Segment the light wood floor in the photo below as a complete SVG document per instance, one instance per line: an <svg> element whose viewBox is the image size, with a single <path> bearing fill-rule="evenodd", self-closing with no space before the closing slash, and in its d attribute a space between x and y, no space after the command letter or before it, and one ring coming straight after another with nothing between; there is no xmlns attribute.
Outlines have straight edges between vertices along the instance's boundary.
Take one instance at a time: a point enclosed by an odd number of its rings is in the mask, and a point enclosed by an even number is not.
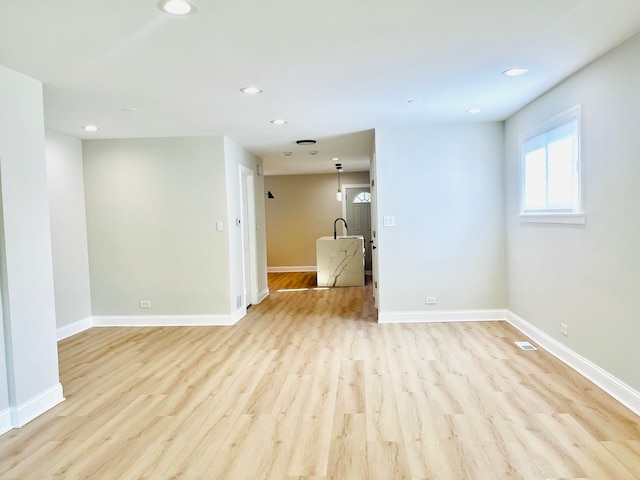
<svg viewBox="0 0 640 480"><path fill-rule="evenodd" d="M67 401L24 427L0 437L0 479L219 479L223 480L292 479L444 479L576 479L619 480L640 478L640 419L543 351L520 351L512 343L524 337L504 322L377 325L369 286L328 290L278 291L283 288L313 287L313 276L301 274L275 274L270 277L271 296L254 307L236 327L160 328L95 328L59 343L61 378Z"/></svg>

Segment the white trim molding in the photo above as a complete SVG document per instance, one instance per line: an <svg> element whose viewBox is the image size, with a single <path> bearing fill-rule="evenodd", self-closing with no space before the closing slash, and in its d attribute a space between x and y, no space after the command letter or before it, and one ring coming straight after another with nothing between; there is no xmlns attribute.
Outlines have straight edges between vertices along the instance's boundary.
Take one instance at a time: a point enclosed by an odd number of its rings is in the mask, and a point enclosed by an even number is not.
<svg viewBox="0 0 640 480"><path fill-rule="evenodd" d="M93 324L92 317L88 317L81 320L75 322L71 324L65 325L57 328L57 341L60 341L82 332L92 328Z"/></svg>
<svg viewBox="0 0 640 480"><path fill-rule="evenodd" d="M17 406L11 408L11 423L13 428L21 428L29 422L51 409L64 401L62 385L58 383L25 402Z"/></svg>
<svg viewBox="0 0 640 480"><path fill-rule="evenodd" d="M502 321L506 320L506 310L502 309L494 310L447 310L396 312L380 312L378 315L378 323L431 323L454 322L489 321Z"/></svg>
<svg viewBox="0 0 640 480"><path fill-rule="evenodd" d="M513 326L561 361L592 382L615 399L638 415L640 415L640 393L589 360L583 357L533 325L507 309L507 321Z"/></svg>
<svg viewBox="0 0 640 480"><path fill-rule="evenodd" d="M318 267L314 266L272 266L267 268L267 273L278 273L299 272L316 272Z"/></svg>
<svg viewBox="0 0 640 480"><path fill-rule="evenodd" d="M11 418L11 408L7 408L0 412L0 435L2 435L13 429Z"/></svg>
<svg viewBox="0 0 640 480"><path fill-rule="evenodd" d="M246 315L246 308L242 308L231 314L225 315L150 315L128 316L97 316L93 317L93 326L98 327L153 327L176 326L233 326Z"/></svg>
<svg viewBox="0 0 640 480"><path fill-rule="evenodd" d="M268 287L258 293L258 295L257 302L260 303L266 298L269 296L270 292L268 288Z"/></svg>

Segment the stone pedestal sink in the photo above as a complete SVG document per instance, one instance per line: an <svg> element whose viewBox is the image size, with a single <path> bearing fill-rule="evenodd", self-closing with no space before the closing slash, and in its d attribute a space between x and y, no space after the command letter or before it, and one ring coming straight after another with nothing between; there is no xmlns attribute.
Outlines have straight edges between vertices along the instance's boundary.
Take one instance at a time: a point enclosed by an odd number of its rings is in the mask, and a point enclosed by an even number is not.
<svg viewBox="0 0 640 480"><path fill-rule="evenodd" d="M317 286L330 287L363 286L365 282L364 267L364 236L340 236L335 239L329 235L316 240L317 268Z"/></svg>

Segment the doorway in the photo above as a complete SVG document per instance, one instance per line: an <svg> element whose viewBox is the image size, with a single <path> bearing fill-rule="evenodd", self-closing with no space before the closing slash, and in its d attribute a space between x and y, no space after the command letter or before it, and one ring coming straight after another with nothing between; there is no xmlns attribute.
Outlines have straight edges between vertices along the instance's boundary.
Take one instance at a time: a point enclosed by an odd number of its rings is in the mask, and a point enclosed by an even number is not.
<svg viewBox="0 0 640 480"><path fill-rule="evenodd" d="M349 235L362 235L364 238L365 252L365 271L372 271L371 236L371 195L369 185L344 185L345 198L343 206L344 210L344 216L347 222Z"/></svg>

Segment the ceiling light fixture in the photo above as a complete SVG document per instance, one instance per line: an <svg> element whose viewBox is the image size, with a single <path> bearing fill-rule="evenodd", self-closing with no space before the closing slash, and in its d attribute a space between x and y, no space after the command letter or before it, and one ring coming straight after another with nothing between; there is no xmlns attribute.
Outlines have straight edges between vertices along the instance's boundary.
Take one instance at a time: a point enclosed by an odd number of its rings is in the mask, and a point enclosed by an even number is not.
<svg viewBox="0 0 640 480"><path fill-rule="evenodd" d="M84 131L89 132L95 132L99 130L99 128L95 125L86 125L81 127Z"/></svg>
<svg viewBox="0 0 640 480"><path fill-rule="evenodd" d="M281 119L273 119L275 120L271 120L270 122L275 125L283 125L289 123L285 120Z"/></svg>
<svg viewBox="0 0 640 480"><path fill-rule="evenodd" d="M313 150L315 151L311 151L307 152L310 153L308 154L313 156L315 155L319 152L317 151Z"/></svg>
<svg viewBox="0 0 640 480"><path fill-rule="evenodd" d="M336 200L342 202L343 198L343 195L341 190L341 186L340 173L342 170L342 165L338 162L335 166L337 170L338 180L338 190L336 194Z"/></svg>
<svg viewBox="0 0 640 480"><path fill-rule="evenodd" d="M286 151L282 153L286 156L291 156L292 154L292 152L288 151Z"/></svg>
<svg viewBox="0 0 640 480"><path fill-rule="evenodd" d="M528 69L519 67L515 67L517 68L511 68L502 72L503 75L508 76L519 76L524 74L528 72Z"/></svg>
<svg viewBox="0 0 640 480"><path fill-rule="evenodd" d="M477 114L481 112L481 109L479 108L471 108L465 111L469 114Z"/></svg>
<svg viewBox="0 0 640 480"><path fill-rule="evenodd" d="M301 145L312 145L316 144L316 140L308 139L304 140L298 140L297 139L296 144Z"/></svg>
<svg viewBox="0 0 640 480"><path fill-rule="evenodd" d="M182 16L191 14L196 12L196 7L191 3L185 0L163 0L159 2L158 7L164 12L168 13L172 15Z"/></svg>
<svg viewBox="0 0 640 480"><path fill-rule="evenodd" d="M240 89L241 92L246 94L249 95L253 95L258 94L263 92L263 90L259 88L252 86L247 86L249 87L244 87Z"/></svg>

